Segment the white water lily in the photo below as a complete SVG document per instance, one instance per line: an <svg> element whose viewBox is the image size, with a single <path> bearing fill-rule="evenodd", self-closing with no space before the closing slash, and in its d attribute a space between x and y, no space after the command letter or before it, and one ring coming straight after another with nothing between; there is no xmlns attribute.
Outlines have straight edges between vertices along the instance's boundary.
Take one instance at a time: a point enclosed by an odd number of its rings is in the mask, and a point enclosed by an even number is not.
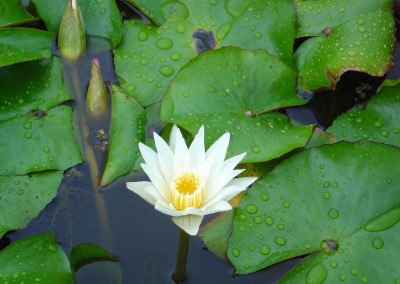
<svg viewBox="0 0 400 284"><path fill-rule="evenodd" d="M234 178L244 170L235 170L236 165L242 160L246 153L224 160L229 142L230 136L227 132L217 140L206 152L204 144L204 127L201 127L189 148L187 146L178 127L174 125L171 132L169 145L159 136L154 132L154 137L157 153L142 143L139 143L139 148L145 162L141 165L144 171L148 176L151 182L128 182L125 186L154 206L156 210L171 216L176 225L191 235L196 235L204 215L232 209L228 201L251 185L258 178L252 177Z"/></svg>

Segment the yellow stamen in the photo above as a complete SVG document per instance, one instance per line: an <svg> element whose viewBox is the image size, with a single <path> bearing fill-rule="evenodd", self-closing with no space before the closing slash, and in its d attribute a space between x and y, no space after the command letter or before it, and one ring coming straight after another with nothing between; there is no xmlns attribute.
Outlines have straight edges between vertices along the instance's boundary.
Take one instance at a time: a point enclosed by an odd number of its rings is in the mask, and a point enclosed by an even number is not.
<svg viewBox="0 0 400 284"><path fill-rule="evenodd" d="M191 172L185 172L174 178L170 190L170 200L174 207L179 210L183 210L189 207L194 207L198 208L202 204L204 196L204 189L200 178L195 174Z"/></svg>

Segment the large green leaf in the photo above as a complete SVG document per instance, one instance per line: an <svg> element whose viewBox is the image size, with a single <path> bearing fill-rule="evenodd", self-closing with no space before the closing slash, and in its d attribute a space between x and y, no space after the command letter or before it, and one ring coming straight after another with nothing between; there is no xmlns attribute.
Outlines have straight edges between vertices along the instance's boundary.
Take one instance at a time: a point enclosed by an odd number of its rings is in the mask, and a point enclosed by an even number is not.
<svg viewBox="0 0 400 284"><path fill-rule="evenodd" d="M171 84L163 100L161 110L161 118L165 121L178 124L193 134L197 132L201 125L205 125L206 131L206 144L210 145L225 132L231 132L231 141L228 156L248 152L242 162L257 162L270 160L290 151L295 148L304 146L311 134L312 127L293 127L285 115L268 111L292 105L297 105L307 102L296 96L294 79L295 75L294 71L277 58L264 51L248 51L230 47L204 53L182 68Z"/></svg>
<svg viewBox="0 0 400 284"><path fill-rule="evenodd" d="M0 28L3 27L20 24L28 22L35 20L25 9L22 5L20 0L0 0Z"/></svg>
<svg viewBox="0 0 400 284"><path fill-rule="evenodd" d="M230 1L211 1L207 0L195 1L177 1L174 7L172 16L160 27L136 23L132 21L124 21L123 40L115 51L115 59L116 71L119 77L123 88L143 105L149 105L160 99L174 76L186 63L200 52L208 48L219 48L225 46L236 46L250 50L265 49L270 53L279 57L286 63L291 65L294 39L294 24L295 18L294 11L291 1L287 0L250 1L246 0ZM196 45L200 50L196 50Z"/></svg>
<svg viewBox="0 0 400 284"><path fill-rule="evenodd" d="M144 14L149 18L157 25L161 25L165 23L165 22L173 12L177 0L127 0L131 3L136 7Z"/></svg>
<svg viewBox="0 0 400 284"><path fill-rule="evenodd" d="M6 67L0 68L0 120L4 120L18 116L25 115L34 110L40 109L45 112L57 105L67 100L72 100L71 94L64 87L59 58L54 57L49 60L40 60L11 65Z"/></svg>
<svg viewBox="0 0 400 284"><path fill-rule="evenodd" d="M57 172L50 172L35 174L30 175L32 176L0 176L0 198L1 202L0 211L0 238L8 231L25 227L29 222L32 219L37 216L40 211L55 197L63 176L63 172Z"/></svg>
<svg viewBox="0 0 400 284"><path fill-rule="evenodd" d="M281 282L298 283L321 283L326 279L330 284L342 281L353 283L367 280L371 283L394 283L396 278L400 276L398 247L400 244L398 236L400 232L400 199L398 165L400 150L396 147L370 142L355 143L341 142L304 151L286 160L252 186L240 203L235 216L233 233L229 241L228 256L235 267L237 273L250 273L286 259L301 255L308 255L303 262L288 274Z"/></svg>
<svg viewBox="0 0 400 284"><path fill-rule="evenodd" d="M322 87L334 87L344 72L350 70L365 72L375 76L381 76L392 67L392 54L395 42L394 31L394 21L391 8L393 0L366 1L352 0L339 0L335 1L327 0L313 1L295 0L294 3L296 7L298 16L297 37L310 37L297 50L295 54L295 60L299 69L298 80L299 85L308 90L315 90Z"/></svg>
<svg viewBox="0 0 400 284"><path fill-rule="evenodd" d="M64 283L62 284L74 283L73 278L68 260L66 256L56 241L54 233L45 233L20 240L0 252L0 283L7 283Z"/></svg>
<svg viewBox="0 0 400 284"><path fill-rule="evenodd" d="M366 140L390 144L400 147L400 116L399 112L400 106L400 85L388 87L383 87L380 92L369 101L364 109L358 106L355 107L337 118L332 125L327 131L333 134L340 140L351 141Z"/></svg>
<svg viewBox="0 0 400 284"><path fill-rule="evenodd" d="M5 29L0 29L0 67L16 63L40 59L46 59L51 57L51 52L50 47L54 34L50 32L35 29L25 28L7 28Z"/></svg>
<svg viewBox="0 0 400 284"><path fill-rule="evenodd" d="M122 20L117 6L115 0L99 0L95 1L81 0L79 4L81 11L86 34L93 36L97 36L106 38L111 42L114 48L120 41L122 36ZM65 7L68 0L33 0L39 14L44 21L48 30L57 33Z"/></svg>
<svg viewBox="0 0 400 284"><path fill-rule="evenodd" d="M137 160L140 156L138 145L139 142L144 141L145 135L145 125L146 115L144 109L137 103L135 99L125 94L121 88L115 85L111 85L112 95L112 102L111 121L110 132L111 136L106 166L101 181L101 186L105 186L117 178L127 173L133 169Z"/></svg>
<svg viewBox="0 0 400 284"><path fill-rule="evenodd" d="M18 117L4 121L0 121L0 157L2 157L2 162L0 165L0 173L5 174L24 174L51 169L60 170L64 170L82 161L80 153L75 140L72 124L72 108L68 106L60 106L50 110L42 116L37 116L30 114Z"/></svg>

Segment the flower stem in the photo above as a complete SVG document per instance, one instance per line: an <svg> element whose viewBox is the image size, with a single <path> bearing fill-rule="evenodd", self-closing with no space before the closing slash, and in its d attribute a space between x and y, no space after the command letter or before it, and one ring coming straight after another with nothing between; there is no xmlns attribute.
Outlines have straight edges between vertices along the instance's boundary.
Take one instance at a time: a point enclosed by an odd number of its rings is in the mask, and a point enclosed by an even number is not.
<svg viewBox="0 0 400 284"><path fill-rule="evenodd" d="M173 275L173 281L176 283L181 283L185 280L186 276L186 266L188 254L189 242L189 236L184 230L180 229L180 234L179 238L178 251L175 271Z"/></svg>

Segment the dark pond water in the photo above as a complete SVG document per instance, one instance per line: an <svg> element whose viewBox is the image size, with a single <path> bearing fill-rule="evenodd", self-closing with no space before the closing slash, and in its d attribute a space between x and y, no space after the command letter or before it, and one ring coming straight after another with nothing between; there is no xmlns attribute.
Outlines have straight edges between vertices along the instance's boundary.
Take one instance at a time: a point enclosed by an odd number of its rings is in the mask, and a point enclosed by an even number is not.
<svg viewBox="0 0 400 284"><path fill-rule="evenodd" d="M98 284L121 283L173 283L171 278L175 265L178 241L179 230L170 217L162 214L136 195L125 188L125 182L147 179L139 173L127 175L100 191L93 189L87 162L74 167L83 176L65 177L56 197L37 218L32 221L26 229L10 232L2 241L2 245L9 241L14 242L21 238L44 232L55 232L59 243L67 254L74 245L84 242L95 243L118 257L119 263L102 262L86 265L77 272L78 283L94 283ZM356 103L361 103L374 92L381 79L353 72L344 76L336 91L324 92L313 96L312 100L304 107L288 109L287 113L294 119L306 123L317 123L322 128L327 127L336 116ZM187 283L193 284L202 283L276 283L287 271L301 260L300 258L290 260L251 275L235 276L233 268L227 260L220 259L205 249L201 239L191 237L187 268ZM80 80L80 93L84 94L89 79L90 61L95 54L99 57L103 72L106 81L117 82L113 69L111 52L102 50L101 41L91 40L92 47L80 66L78 71ZM101 143L94 133L99 129L107 129L107 119L99 123L91 125L89 143ZM105 161L105 152L96 151L96 159L101 170ZM388 76L392 78L399 78L400 68L395 68ZM398 48L396 54L396 62L399 58Z"/></svg>

